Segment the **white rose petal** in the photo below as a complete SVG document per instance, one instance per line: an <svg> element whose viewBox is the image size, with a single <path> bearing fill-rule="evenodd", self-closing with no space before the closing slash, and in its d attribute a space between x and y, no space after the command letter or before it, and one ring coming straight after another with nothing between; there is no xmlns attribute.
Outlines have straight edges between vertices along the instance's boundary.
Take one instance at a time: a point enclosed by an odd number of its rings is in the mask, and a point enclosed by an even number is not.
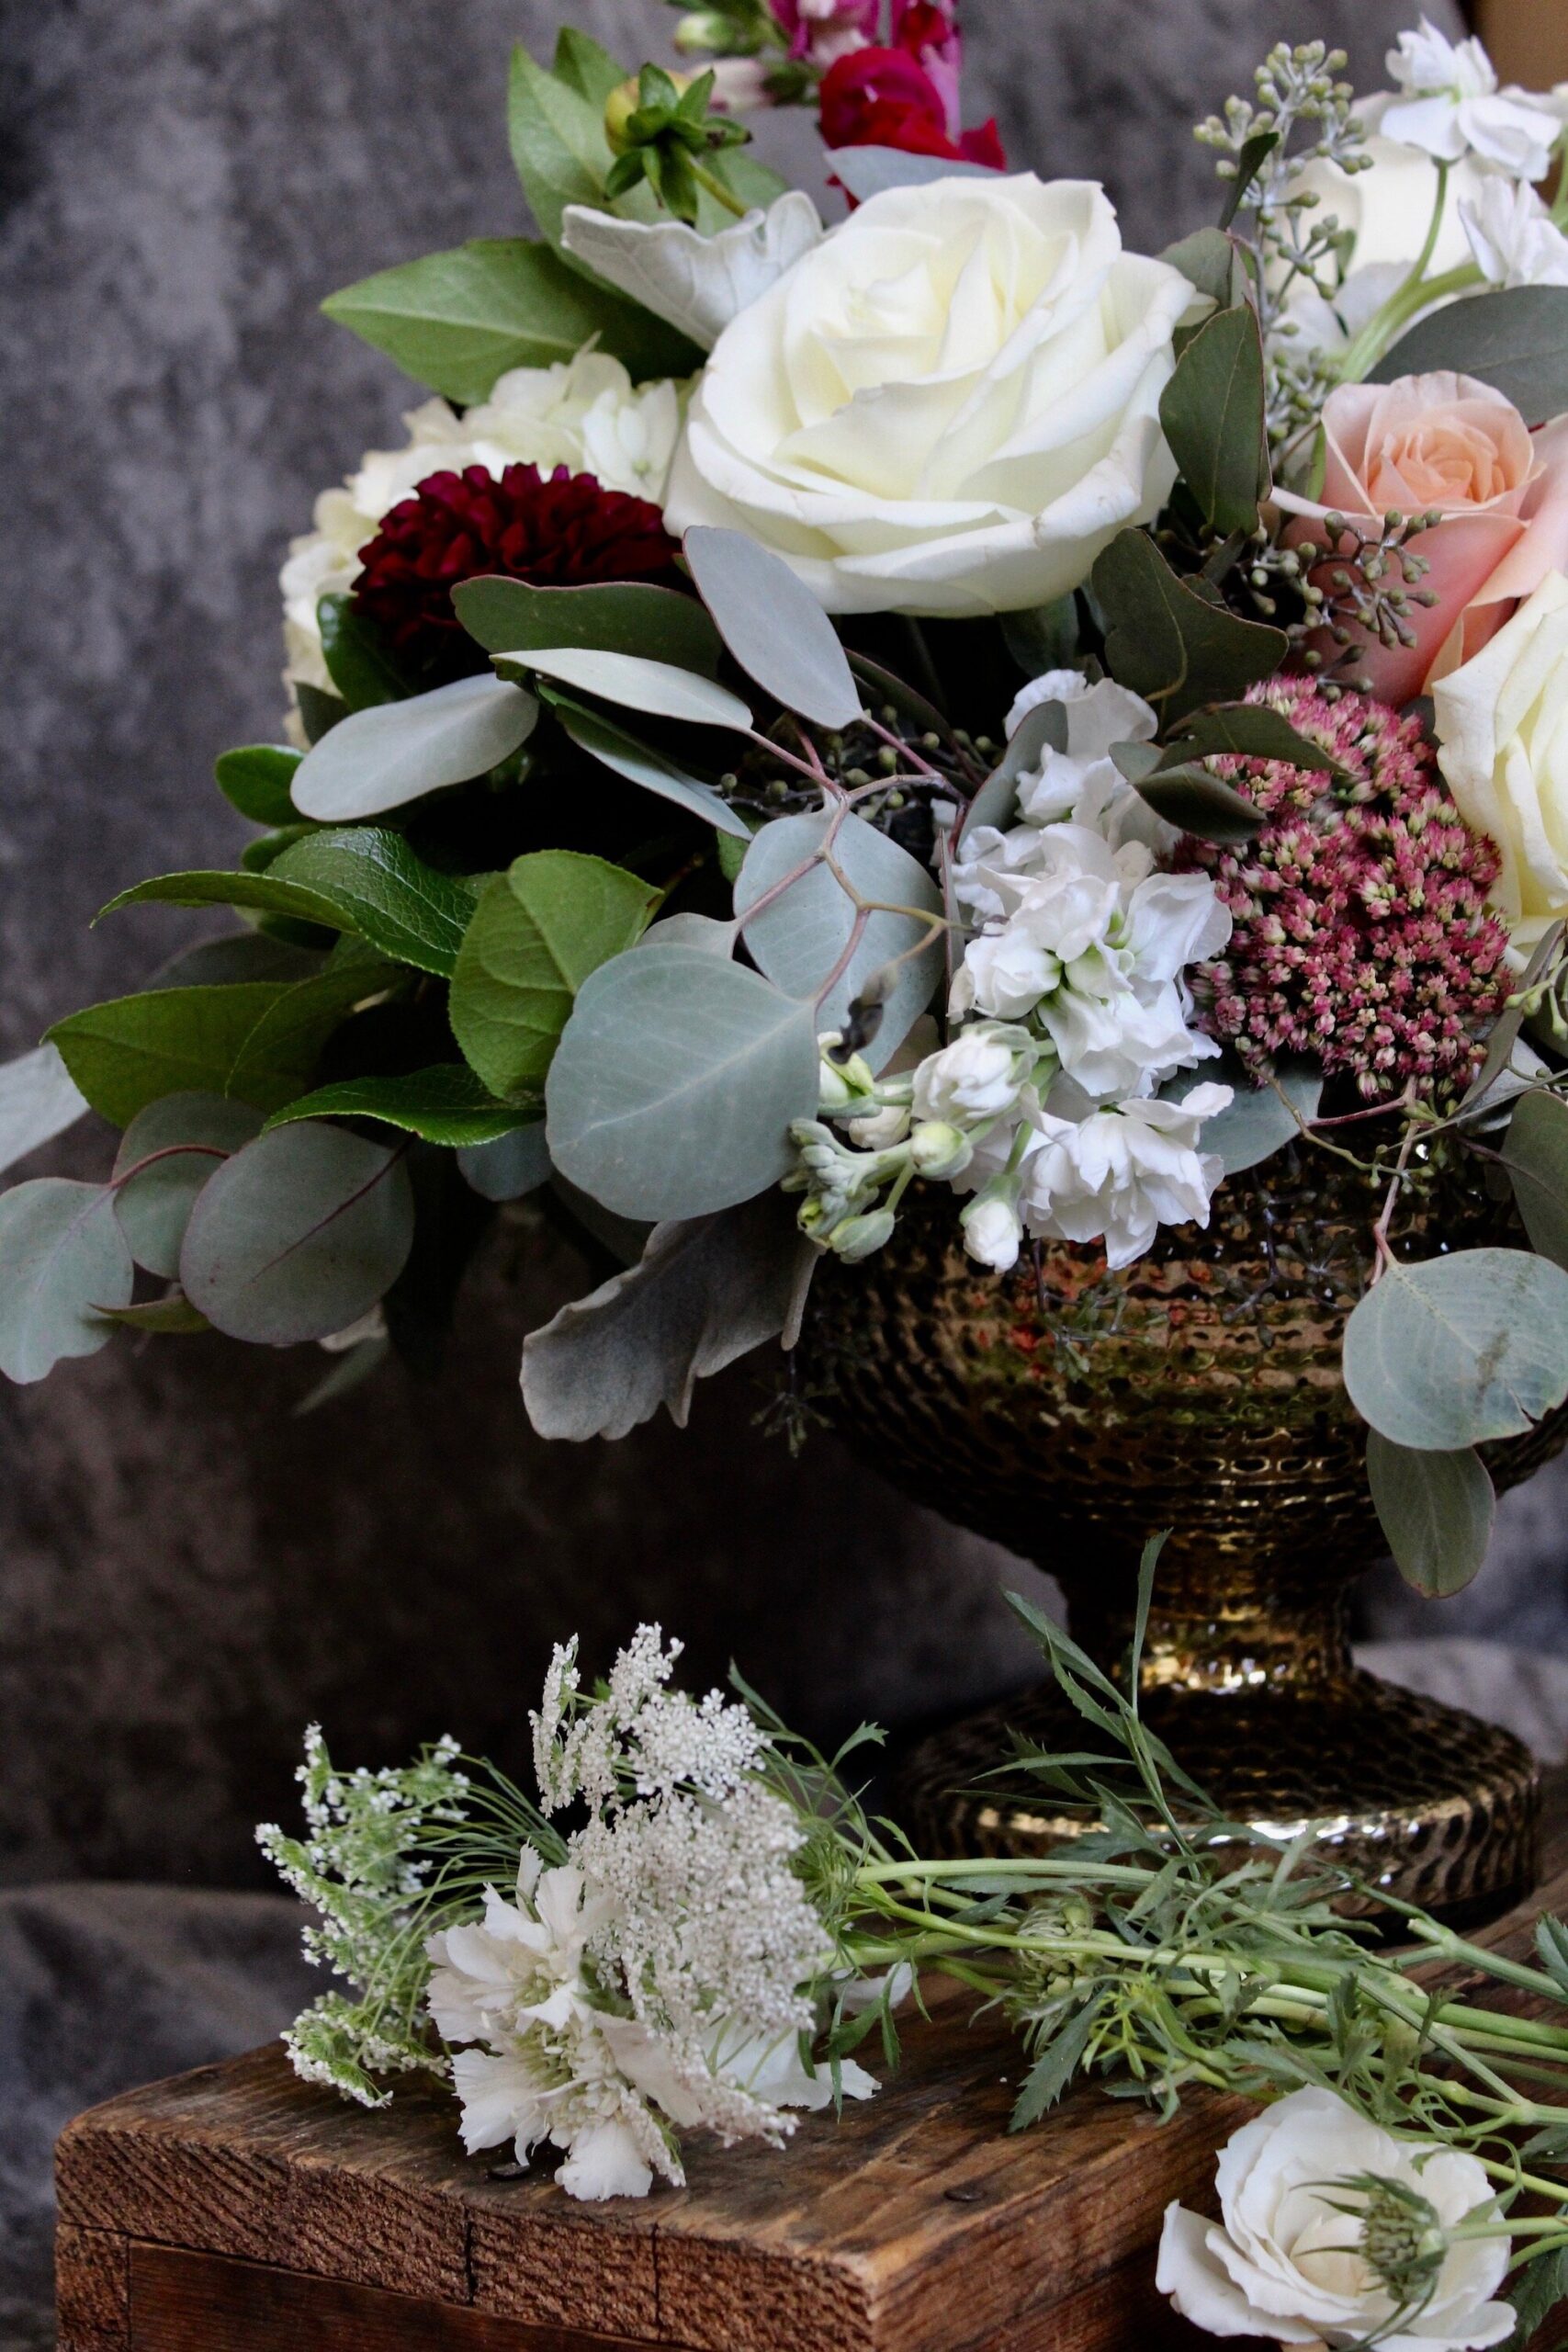
<svg viewBox="0 0 1568 2352"><path fill-rule="evenodd" d="M791 189L764 211L756 209L733 226L707 237L680 221L628 221L578 205L568 205L563 215L562 241L564 248L605 280L683 332L705 351L712 348L726 327L822 239L822 223L808 195Z"/></svg>
<svg viewBox="0 0 1568 2352"><path fill-rule="evenodd" d="M1398 2305L1360 2253L1361 2219L1334 2207L1357 2201L1350 2177L1371 2174L1415 2190L1435 2208L1441 2226L1450 2230L1492 2198L1491 2183L1474 2157L1396 2138L1360 2116L1334 2092L1311 2086L1292 2093L1235 2132L1221 2153L1215 2174L1223 2220L1216 2225L1174 2203L1166 2210L1156 2282L1184 2317L1214 2335L1266 2337L1279 2344L1341 2347L1373 2340L1393 2352L1461 2352L1499 2343L1514 2327L1513 2308L1492 2299L1506 2275L1507 2237L1471 2238L1449 2245L1431 2297L1408 2329L1389 2329Z"/></svg>
<svg viewBox="0 0 1568 2352"><path fill-rule="evenodd" d="M1192 300L1190 283L1168 265L1123 253L1112 208L1096 185L997 175L887 190L865 203L725 329L696 390L671 481L671 527L715 523L742 529L786 559L831 611L981 615L1042 604L1079 584L1118 528L1153 518L1175 472L1158 422L1158 398L1173 369L1171 334Z"/></svg>

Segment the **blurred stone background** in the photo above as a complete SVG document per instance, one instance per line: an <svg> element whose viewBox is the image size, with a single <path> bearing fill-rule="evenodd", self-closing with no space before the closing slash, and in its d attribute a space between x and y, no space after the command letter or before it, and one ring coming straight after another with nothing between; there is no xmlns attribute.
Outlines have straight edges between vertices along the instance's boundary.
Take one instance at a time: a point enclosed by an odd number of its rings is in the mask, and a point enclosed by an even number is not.
<svg viewBox="0 0 1568 2352"><path fill-rule="evenodd" d="M248 1825L285 1806L301 1724L320 1715L347 1760L390 1758L450 1724L473 1746L513 1747L550 1641L577 1627L594 1658L647 1613L683 1634L700 1675L739 1657L791 1716L829 1730L868 1712L895 1722L994 1693L1030 1673L998 1594L1006 1559L908 1507L825 1438L795 1462L750 1426L762 1397L748 1365L709 1388L685 1437L660 1425L614 1448L546 1448L529 1433L515 1388L520 1337L584 1281L561 1244L516 1274L499 1248L473 1278L442 1384L423 1388L397 1371L318 1418L291 1418L320 1362L195 1340L116 1347L34 1389L0 1391L0 1875L13 1882L94 1874L236 1885L257 1876ZM327 291L396 259L524 225L502 121L507 47L519 36L544 52L561 10L547 0L2 0L0 29L0 367L5 370L4 783L0 789L0 1052L22 1051L66 1009L120 992L204 928L196 917L138 911L92 932L90 910L143 873L229 861L243 831L209 783L213 754L277 729L277 564L319 490L397 431L411 387L315 311ZM970 0L970 116L997 111L1012 157L1049 174L1104 175L1133 244L1156 248L1211 211L1211 164L1189 133L1286 30L1347 40L1364 87L1411 6L1377 0ZM1480 1630L1565 1649L1563 1479L1548 1476L1506 1506L1496 1560L1471 1594L1438 1611L1380 1587L1370 1612L1381 1631ZM664 52L672 18L650 0L576 0L570 13L628 60ZM84 1130L45 1164L101 1171L109 1140ZM772 120L762 143L814 167L805 122Z"/></svg>

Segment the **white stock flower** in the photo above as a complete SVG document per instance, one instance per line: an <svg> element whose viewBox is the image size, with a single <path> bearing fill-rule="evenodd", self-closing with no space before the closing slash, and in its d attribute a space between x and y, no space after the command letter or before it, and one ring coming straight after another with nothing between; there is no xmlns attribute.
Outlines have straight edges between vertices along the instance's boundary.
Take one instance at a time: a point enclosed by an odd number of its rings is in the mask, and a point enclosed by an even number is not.
<svg viewBox="0 0 1568 2352"><path fill-rule="evenodd" d="M1503 863L1491 897L1511 933L1511 956L1520 966L1552 922L1568 911L1568 577L1552 571L1479 653L1433 686L1439 767L1465 822L1495 842Z"/></svg>
<svg viewBox="0 0 1568 2352"><path fill-rule="evenodd" d="M1489 283L1501 288L1532 285L1568 286L1568 241L1529 185L1492 175L1459 210L1475 262Z"/></svg>
<svg viewBox="0 0 1568 2352"><path fill-rule="evenodd" d="M1025 1033L1011 1027L980 1023L963 1030L950 1045L924 1059L914 1073L912 1107L916 1117L960 1127L1011 1112L1036 1057L1036 1047Z"/></svg>
<svg viewBox="0 0 1568 2352"><path fill-rule="evenodd" d="M1045 673L1021 690L1010 712L1006 730L1010 741L1030 711L1049 701L1064 705L1067 741L1062 752L1047 746L1037 767L1019 775L1018 811L1028 824L1042 825L1066 820L1093 826L1117 848L1131 839L1164 853L1175 845L1179 831L1160 820L1127 782L1110 755L1112 744L1152 741L1157 730L1157 716L1143 698L1106 677L1090 684L1081 672L1071 668Z"/></svg>
<svg viewBox="0 0 1568 2352"><path fill-rule="evenodd" d="M406 415L409 439L400 449L368 452L343 488L325 491L316 502L313 531L294 540L279 578L285 606L286 681L327 688L331 683L321 650L317 607L321 595L350 591L360 572L360 552L390 510L434 473L478 465L495 477L514 462L592 473L604 487L661 503L681 420L681 390L671 379L657 379L637 387L620 362L590 347L546 368L515 368L499 378L488 400L459 415L442 398L432 399Z"/></svg>
<svg viewBox="0 0 1568 2352"><path fill-rule="evenodd" d="M679 220L632 221L578 205L569 205L563 213L562 240L565 249L607 281L685 333L704 350L711 349L725 328L819 242L824 232L815 206L805 192L794 188L779 198L765 211L755 209L733 225L707 237Z"/></svg>
<svg viewBox="0 0 1568 2352"><path fill-rule="evenodd" d="M1198 1149L1202 1122L1229 1105L1232 1091L1206 1083L1194 1089L1182 1102L1133 1100L1074 1121L1043 1112L1039 1117L1042 1145L1022 1162L1022 1221L1035 1236L1085 1243L1103 1239L1111 1269L1128 1265L1148 1250L1160 1225L1208 1222L1211 1195L1223 1176L1223 1160Z"/></svg>
<svg viewBox="0 0 1568 2352"><path fill-rule="evenodd" d="M1553 108L1524 93L1503 93L1484 46L1474 37L1453 43L1423 16L1418 28L1403 32L1386 58L1387 67L1401 94L1382 112L1382 133L1451 164L1470 154L1516 178L1532 182L1545 177L1561 125Z"/></svg>
<svg viewBox="0 0 1568 2352"><path fill-rule="evenodd" d="M1400 2140L1364 2119L1330 2090L1310 2086L1292 2093L1236 2131L1219 2155L1216 2176L1222 2218L1217 2225L1173 2202L1165 2212L1156 2284L1185 2319L1216 2335L1270 2338L1281 2345L1338 2348L1374 2342L1385 2352L1461 2352L1498 2344L1513 2331L1514 2311L1493 2298L1504 2281L1510 2249L1505 2234L1449 2244L1429 2298L1404 2327L1392 2324L1400 2307L1363 2252L1364 2213L1338 2213L1328 2201L1354 2204L1362 2193L1336 2184L1368 2173L1397 2183L1431 2205L1444 2231L1492 2199L1492 2186L1476 2158L1436 2144Z"/></svg>
<svg viewBox="0 0 1568 2352"><path fill-rule="evenodd" d="M1098 185L988 174L886 190L863 205L724 330L695 390L671 479L670 527L716 523L739 528L784 558L831 611L977 615L1036 605L1077 586L1120 527L1153 519L1175 472L1158 420L1158 399L1173 370L1172 333L1194 299L1190 283L1167 264L1123 253L1113 209Z"/></svg>
<svg viewBox="0 0 1568 2352"><path fill-rule="evenodd" d="M998 1272L1010 1272L1016 1262L1021 1247L1022 1228L1017 1210L1002 1198L992 1196L976 1201L960 1215L965 1250L979 1262Z"/></svg>

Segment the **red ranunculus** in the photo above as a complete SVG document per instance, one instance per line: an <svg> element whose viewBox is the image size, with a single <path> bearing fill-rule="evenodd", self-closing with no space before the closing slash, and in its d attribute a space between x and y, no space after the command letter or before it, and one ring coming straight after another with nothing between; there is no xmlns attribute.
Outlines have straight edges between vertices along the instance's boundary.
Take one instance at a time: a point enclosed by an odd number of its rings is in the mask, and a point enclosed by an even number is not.
<svg viewBox="0 0 1568 2352"><path fill-rule="evenodd" d="M905 49L871 47L840 58L825 75L820 88L821 130L828 148L875 145L1005 169L1006 160L994 119L954 139L949 135L942 96L928 73Z"/></svg>
<svg viewBox="0 0 1568 2352"><path fill-rule="evenodd" d="M360 550L363 571L354 592L355 606L380 629L394 652L424 684L479 673L487 666L485 653L462 629L450 601L453 588L473 577L498 573L547 587L637 580L685 585L676 567L678 546L664 529L660 509L647 501L603 488L595 477L559 467L547 477L535 465L513 464L497 479L479 465L432 474L384 517L378 535Z"/></svg>

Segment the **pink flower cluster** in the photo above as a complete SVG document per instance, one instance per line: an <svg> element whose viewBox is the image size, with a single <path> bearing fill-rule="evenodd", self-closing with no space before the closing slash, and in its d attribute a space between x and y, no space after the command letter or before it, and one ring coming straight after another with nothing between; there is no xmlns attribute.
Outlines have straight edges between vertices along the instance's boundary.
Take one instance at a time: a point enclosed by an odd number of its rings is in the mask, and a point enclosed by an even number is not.
<svg viewBox="0 0 1568 2352"><path fill-rule="evenodd" d="M1227 848L1188 838L1174 861L1180 869L1210 872L1235 924L1226 956L1193 970L1200 1025L1233 1046L1257 1079L1267 1077L1279 1055L1308 1055L1331 1074L1351 1075L1369 1102L1393 1096L1412 1077L1428 1092L1448 1092L1470 1080L1511 983L1504 961L1508 934L1484 903L1499 865L1493 843L1469 830L1450 799L1418 722L1368 696L1348 693L1334 701L1308 682L1277 678L1247 697L1272 707L1348 771L1345 780L1274 763L1227 756L1208 763L1268 817L1255 840Z"/></svg>

